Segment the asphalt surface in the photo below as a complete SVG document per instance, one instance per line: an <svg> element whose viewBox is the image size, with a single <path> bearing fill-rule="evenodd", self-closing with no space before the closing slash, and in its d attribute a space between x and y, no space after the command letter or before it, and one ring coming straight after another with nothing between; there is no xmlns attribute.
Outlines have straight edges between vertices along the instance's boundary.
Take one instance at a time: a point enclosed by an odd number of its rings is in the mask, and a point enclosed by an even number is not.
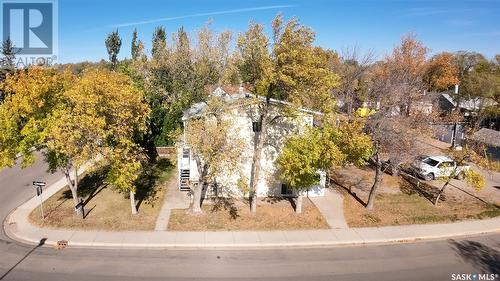
<svg viewBox="0 0 500 281"><path fill-rule="evenodd" d="M168 250L84 249L70 248L59 250L48 247L35 247L12 241L2 233L0 241L0 280L129 280L202 280L338 280L460 280L454 274L494 274L486 276L468 276L473 280L500 280L495 274L500 274L500 235L479 236L453 240L431 241L402 244L301 249L209 250ZM16 167L0 171L0 218L2 222L10 211L35 194L31 185L32 180L45 180L49 184L57 180L61 175L49 175L42 161L38 162L30 168L22 170Z"/></svg>

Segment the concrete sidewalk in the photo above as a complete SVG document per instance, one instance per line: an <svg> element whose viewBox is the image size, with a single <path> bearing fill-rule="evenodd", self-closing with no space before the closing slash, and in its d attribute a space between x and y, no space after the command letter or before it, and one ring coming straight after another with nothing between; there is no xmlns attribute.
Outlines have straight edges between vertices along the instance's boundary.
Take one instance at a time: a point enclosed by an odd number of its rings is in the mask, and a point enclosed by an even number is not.
<svg viewBox="0 0 500 281"><path fill-rule="evenodd" d="M203 232L136 231L115 232L54 229L40 228L29 223L28 216L31 211L38 206L40 198L34 197L19 207L11 213L4 223L4 228L8 236L13 239L25 243L38 244L42 239L46 239L45 245L54 245L60 240L67 240L69 246L86 247L141 248L208 248L227 247L240 248L301 246L302 247L376 243L390 243L414 241L424 239L438 239L488 233L500 233L500 217L478 221L466 221L457 223L398 226L371 228L353 228L321 230L286 231L253 231ZM44 199L48 198L66 185L65 179L63 178L44 191Z"/></svg>
<svg viewBox="0 0 500 281"><path fill-rule="evenodd" d="M173 209L185 209L189 207L190 200L189 196L187 192L180 192L178 189L178 178L173 175L167 184L167 189L164 201L156 222L155 231L165 231L168 229L168 225L171 211Z"/></svg>
<svg viewBox="0 0 500 281"><path fill-rule="evenodd" d="M500 232L500 218L477 221L470 221L447 224L437 224L398 226L371 228L357 228L318 230L290 231L256 231L200 232L139 231L112 232L95 231L48 229L36 227L28 222L27 217L31 209L19 208L9 216L5 225L6 234L13 239L24 243L37 244L45 238L45 245L54 245L60 240L67 240L69 246L86 247L141 248L207 248L230 247L236 248L279 247L299 246L303 247L357 244L406 242L427 239L438 239L479 234Z"/></svg>
<svg viewBox="0 0 500 281"><path fill-rule="evenodd" d="M349 228L345 220L343 209L343 198L339 191L329 188L325 190L325 196L311 197L309 198L319 210L325 218L331 229L342 229Z"/></svg>

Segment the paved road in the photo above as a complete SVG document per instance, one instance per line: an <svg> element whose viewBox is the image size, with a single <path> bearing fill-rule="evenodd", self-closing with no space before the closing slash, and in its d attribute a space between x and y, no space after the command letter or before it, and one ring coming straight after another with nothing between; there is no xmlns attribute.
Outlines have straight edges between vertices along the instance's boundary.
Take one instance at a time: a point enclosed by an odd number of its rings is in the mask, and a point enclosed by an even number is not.
<svg viewBox="0 0 500 281"><path fill-rule="evenodd" d="M46 247L35 248L14 242L4 237L0 241L0 280L7 280L139 280L197 280L201 279L220 280L368 280L451 280L452 273L500 273L500 235L492 235L465 239L425 242L406 244L306 249L226 250L97 250L69 248L60 251ZM42 163L38 163L29 170L9 169L0 172L0 212L2 221L10 210L33 195L33 190L29 185L33 179L44 179L50 182L58 177L45 175L46 168Z"/></svg>
<svg viewBox="0 0 500 281"><path fill-rule="evenodd" d="M4 169L0 171L0 218L2 222L11 211L35 195L35 190L32 186L32 181L37 180L46 181L48 186L62 177L62 174L58 173L52 174L48 172L48 166L43 160L43 156L39 153L37 153L37 161L32 166L22 169L19 164L12 168ZM6 239L2 226L2 230L0 233L0 239Z"/></svg>

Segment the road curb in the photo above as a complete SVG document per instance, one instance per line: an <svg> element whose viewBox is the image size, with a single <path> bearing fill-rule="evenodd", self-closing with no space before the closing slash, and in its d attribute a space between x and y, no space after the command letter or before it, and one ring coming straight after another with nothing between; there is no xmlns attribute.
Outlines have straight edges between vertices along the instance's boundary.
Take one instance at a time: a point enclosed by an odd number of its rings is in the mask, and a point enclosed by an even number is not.
<svg viewBox="0 0 500 281"><path fill-rule="evenodd" d="M92 248L145 249L228 248L240 249L245 248L317 247L356 245L404 243L426 240L437 240L476 235L500 233L500 217L483 220L464 221L455 223L376 227L370 228L358 228L288 231L257 231L191 232L154 231L123 231L119 232L74 230L70 229L57 229L41 228L33 225L29 222L28 217L31 211L38 206L39 200L36 196L24 203L9 214L4 222L4 230L8 237L19 242L34 245L38 245L42 239L46 239L45 246L55 246L59 240L67 240L69 247ZM66 185L63 178L46 189L46 200Z"/></svg>

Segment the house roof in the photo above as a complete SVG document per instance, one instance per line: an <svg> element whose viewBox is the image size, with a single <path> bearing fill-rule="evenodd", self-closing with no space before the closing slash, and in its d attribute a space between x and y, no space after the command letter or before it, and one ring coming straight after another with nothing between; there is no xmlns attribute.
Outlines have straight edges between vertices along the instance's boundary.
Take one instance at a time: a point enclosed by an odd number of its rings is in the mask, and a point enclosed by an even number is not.
<svg viewBox="0 0 500 281"><path fill-rule="evenodd" d="M488 107L493 106L497 104L494 100L486 98L487 99L476 98L475 99L461 100L460 103L460 108L465 109L469 111L474 111L479 109L482 107ZM451 96L447 93L443 93L442 96L447 100L448 100L455 108L457 104Z"/></svg>
<svg viewBox="0 0 500 281"><path fill-rule="evenodd" d="M470 139L474 141L479 142L495 147L500 147L500 132L498 131L486 128L481 128L481 129L473 134L470 138Z"/></svg>
<svg viewBox="0 0 500 281"><path fill-rule="evenodd" d="M242 99L248 98L255 97L249 90L242 86L237 86L232 85L228 86L211 86L207 88L210 92L210 96L218 96L229 102ZM183 115L182 120L186 120L190 117L200 115L204 111L207 106L207 102L200 102L192 105L189 109L185 111ZM290 106L293 104L288 102L274 99L270 99L270 103L277 105L286 105ZM297 110L307 113L317 115L322 115L322 113L317 111L310 110L305 108L300 108ZM262 102L266 101L265 97L260 96L256 97Z"/></svg>
<svg viewBox="0 0 500 281"><path fill-rule="evenodd" d="M456 107L456 103L451 96L447 93L442 93L441 96L445 98L445 101L446 99L449 103L453 105L453 107Z"/></svg>
<svg viewBox="0 0 500 281"><path fill-rule="evenodd" d="M208 93L215 94L215 93L224 94L232 96L235 95L239 95L252 92L248 89L248 88L242 85L209 85L206 89Z"/></svg>

